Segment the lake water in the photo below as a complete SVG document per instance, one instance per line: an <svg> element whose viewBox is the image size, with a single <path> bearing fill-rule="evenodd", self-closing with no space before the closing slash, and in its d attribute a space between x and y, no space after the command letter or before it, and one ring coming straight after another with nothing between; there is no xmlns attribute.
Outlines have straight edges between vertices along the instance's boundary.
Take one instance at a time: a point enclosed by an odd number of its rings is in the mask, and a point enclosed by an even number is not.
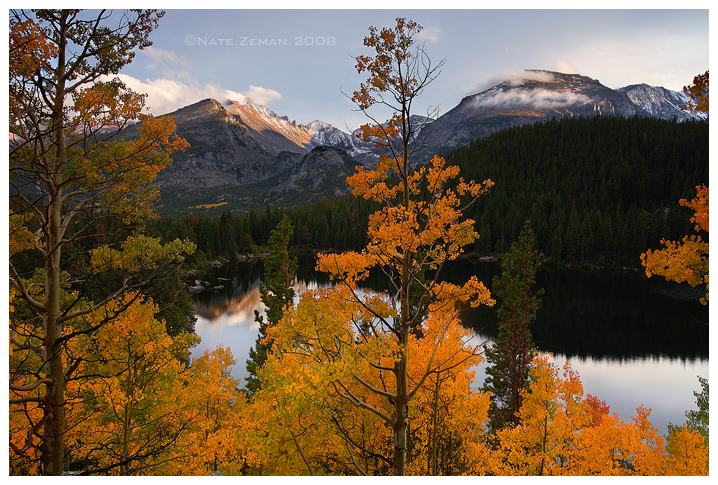
<svg viewBox="0 0 718 485"><path fill-rule="evenodd" d="M539 350L552 353L559 368L568 360L580 376L585 391L603 400L625 421L629 421L639 405L652 408L651 421L662 435L666 435L668 423L684 424L686 410L697 409L693 392L701 390L697 376L709 377L708 308L699 304L695 299L701 292L688 286L668 283L658 277L648 278L641 272L587 271L559 269L542 269L537 276L537 287L544 288L543 304L531 329L533 339ZM254 346L258 331L253 311L263 312L258 286L262 280L263 265L261 261L235 263L208 270L201 278L216 285L221 284L226 288L193 295L197 317L196 330L203 342L192 350L193 357L219 345L229 346L237 362L232 371L244 386L249 348ZM489 287L492 276L500 272L499 265L490 263L474 263L464 260L449 267L446 278L458 284L475 275ZM479 342L497 335L496 310L495 306L468 310L463 315L463 324L476 330ZM325 274L315 273L312 258L300 258L296 292L329 284ZM368 280L368 287L383 289L381 279ZM477 369L477 385L483 384L484 365Z"/></svg>

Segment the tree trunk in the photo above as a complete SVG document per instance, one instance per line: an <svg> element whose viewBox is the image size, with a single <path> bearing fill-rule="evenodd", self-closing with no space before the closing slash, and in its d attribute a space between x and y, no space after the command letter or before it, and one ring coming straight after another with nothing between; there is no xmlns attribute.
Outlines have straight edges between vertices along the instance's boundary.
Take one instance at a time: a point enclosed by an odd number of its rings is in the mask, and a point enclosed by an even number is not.
<svg viewBox="0 0 718 485"><path fill-rule="evenodd" d="M397 383L394 422L394 453L392 474L402 476L406 475L406 459L409 393L408 388L408 370L407 353L410 330L409 323L409 286L411 274L410 272L412 255L406 250L403 255L401 273L400 302L400 343L401 354L399 359L394 365ZM404 207L409 208L408 165L408 149L405 136L404 149L404 158L402 162L402 178L404 198Z"/></svg>
<svg viewBox="0 0 718 485"><path fill-rule="evenodd" d="M407 438L408 416L408 399L407 364L406 353L403 352L400 360L395 363L395 370L397 381L397 388L395 404L394 435L394 451L392 475L397 475L404 476L406 473L406 458Z"/></svg>
<svg viewBox="0 0 718 485"><path fill-rule="evenodd" d="M60 475L63 470L65 422L64 401L65 382L61 339L62 335L62 325L58 320L60 316L60 246L56 244L61 238L61 192L59 189L48 209L47 254L45 260L45 301L46 311L44 315L45 350L45 376L53 381L47 384L44 407L46 441L43 454L43 473L49 475ZM63 178L59 173L53 177L56 185Z"/></svg>
<svg viewBox="0 0 718 485"><path fill-rule="evenodd" d="M42 453L43 475L62 475L64 463L65 406L64 397L65 392L64 371L61 338L63 333L62 323L58 321L60 314L60 302L61 270L60 265L61 247L60 242L63 236L62 221L62 195L63 171L66 155L66 133L64 125L65 57L67 11L65 12L59 28L60 38L56 73L57 81L53 103L53 135L55 147L54 167L46 172L53 174L49 182L48 191L52 198L48 203L46 219L45 290L45 312L43 318L45 339L44 346L46 350L45 361L45 376L51 379L52 383L46 385L44 408L45 427L44 432L45 440Z"/></svg>

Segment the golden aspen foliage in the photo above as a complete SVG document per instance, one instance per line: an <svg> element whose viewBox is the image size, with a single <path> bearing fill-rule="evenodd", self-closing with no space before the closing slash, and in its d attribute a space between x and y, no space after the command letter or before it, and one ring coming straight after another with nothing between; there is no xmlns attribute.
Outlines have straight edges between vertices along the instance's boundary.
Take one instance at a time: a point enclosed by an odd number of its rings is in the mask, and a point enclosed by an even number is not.
<svg viewBox="0 0 718 485"><path fill-rule="evenodd" d="M653 251L649 250L641 256L642 264L646 269L647 276L657 275L665 277L668 281L685 282L694 287L700 284L706 284L706 295L701 300L701 304L707 305L709 297L708 291L709 277L709 244L702 239L700 235L686 235L681 242L661 240L666 248ZM697 196L692 200L681 199L679 203L694 210L694 214L691 220L695 225L695 232L709 231L709 190L706 185L696 186Z"/></svg>
<svg viewBox="0 0 718 485"><path fill-rule="evenodd" d="M694 109L698 111L707 113L709 110L709 71L707 71L703 74L700 74L694 77L692 85L686 86L683 87L683 91L690 96L691 100L689 104L689 108ZM682 106L682 110L686 108Z"/></svg>
<svg viewBox="0 0 718 485"><path fill-rule="evenodd" d="M170 116L156 119L144 113L145 95L132 92L116 76L122 67L132 61L136 50L151 46L149 36L165 13L154 10L130 10L119 13L105 10L41 9L30 11L10 9L9 78L9 196L11 215L16 234L13 250L23 247L35 255L22 261L40 261L35 268L21 268L17 259L10 261L9 270L11 290L33 316L11 319L12 351L19 366L39 356L42 362L34 369L35 381L15 388L16 393L30 385L34 394L41 388L41 395L11 397L13 405L36 403L44 414L39 425L32 424L27 432L41 442L37 463L43 475L61 475L66 467L67 412L74 403L66 399L84 350L75 343L80 337L94 332L124 310L123 296L143 290L180 263L174 255L157 263L154 270L139 275L126 271L113 281L105 270L99 273L73 262L73 252L92 250L96 231L117 223L123 229L137 229L150 217L158 189L151 184L158 172L170 165L170 153L187 147L186 141L174 135L175 123ZM118 135L133 121L142 121L133 141ZM110 306L118 311L93 322L83 317ZM114 287L86 299L87 288ZM84 289L74 294L62 288L70 284ZM30 230L34 235L31 247L26 246ZM30 282L33 271L42 282ZM16 375L25 371L16 367L10 371Z"/></svg>
<svg viewBox="0 0 718 485"><path fill-rule="evenodd" d="M388 318L395 314L385 296L360 290L366 296L362 305L352 301L354 290L341 285L332 289L322 289L303 293L297 306L288 308L279 324L268 327L268 338L273 338L273 349L261 373L263 387L254 397L248 435L253 448L248 463L264 474L322 474L327 467L334 473L355 474L384 474L390 472L392 408L386 397L396 391L388 377L399 348L391 333L382 336L370 330L367 322L378 315ZM434 309L410 338L407 351L411 356L408 379L411 384L412 447L407 473L416 475L461 474L473 457L466 444L483 436L490 396L473 390L474 368L482 360L475 347L470 345L471 333L460 325L456 311L446 305Z"/></svg>
<svg viewBox="0 0 718 485"><path fill-rule="evenodd" d="M499 446L492 450L486 473L497 475L530 475L534 476L581 475L696 475L707 474L707 449L699 433L685 430L675 434L668 446L649 421L651 409L639 406L628 424L614 414L608 414L608 406L593 396L584 397L579 375L566 363L561 377L556 366L550 363L548 354L538 354L534 359L530 373L530 384L524 395L524 401L519 414L520 422L516 427L503 429L498 432Z"/></svg>
<svg viewBox="0 0 718 485"><path fill-rule="evenodd" d="M237 475L244 467L246 450L241 444L241 436L243 432L243 418L247 410L246 398L238 390L238 381L231 376L231 367L236 363L229 348L221 345L212 350L207 350L199 357L192 359L189 369L182 374L183 380L181 385L174 389L173 393L175 400L182 403L181 416L186 425L183 432L165 454L165 457L155 469L157 474L199 476L217 473L224 475Z"/></svg>
<svg viewBox="0 0 718 485"><path fill-rule="evenodd" d="M125 307L117 318L100 327L91 337L81 339L80 345L88 350L80 372L88 378L79 381L78 397L82 399L72 408L67 420L70 424L66 446L76 460L88 462L88 468L98 473L116 475L151 474L152 467L175 441L187 424L182 412L185 403L177 398L177 391L183 384L184 367L174 356L172 338L166 334L164 322L154 319L156 308L150 301L143 301L132 294L126 294L123 299L93 313L89 319L105 319L104 313L116 313L121 305Z"/></svg>
<svg viewBox="0 0 718 485"><path fill-rule="evenodd" d="M709 473L709 451L704 439L698 431L688 429L684 427L680 427L673 435L669 436L667 446L667 450L669 455L664 475L679 475L683 476L694 475L703 475L707 476Z"/></svg>
<svg viewBox="0 0 718 485"><path fill-rule="evenodd" d="M423 28L416 22L399 17L394 27L370 28L364 44L372 54L355 56L357 73L369 76L350 98L373 123L362 128L361 137L383 149L381 160L372 168L357 167L357 173L347 179L354 196L381 202L382 208L370 217L366 231L368 243L364 250L340 255L327 254L318 256L317 268L330 274L348 303L364 309L351 311L357 318L339 357L350 366L352 379L335 379L331 388L344 402L384 423L391 432L391 441L370 445L352 438L348 425L335 420L350 450L376 458L381 464L370 472L406 475L411 459L410 425L413 402L429 378L441 374L442 366L434 357L445 335L443 331L429 333L431 353L420 377L412 379L409 371L415 366L410 349L412 339L422 324L436 323L442 325L445 319L431 313L442 311L451 314L458 303L493 304L488 291L475 279L462 287L441 286L439 275L445 263L460 256L464 247L477 239L472 220L462 220L462 208L473 202L491 186L490 180L480 184L460 180L450 184L458 175L458 167L447 167L441 156L425 161L414 157L422 142L421 128L412 117L412 103L437 76L444 61L434 65L421 44L415 44L415 37ZM386 274L392 296L360 293L358 286L372 268ZM393 112L388 122L378 122L367 111L375 105L382 105ZM379 299L393 311L391 315L373 309ZM425 271L435 271L433 281L424 281ZM357 473L370 473L353 460Z"/></svg>

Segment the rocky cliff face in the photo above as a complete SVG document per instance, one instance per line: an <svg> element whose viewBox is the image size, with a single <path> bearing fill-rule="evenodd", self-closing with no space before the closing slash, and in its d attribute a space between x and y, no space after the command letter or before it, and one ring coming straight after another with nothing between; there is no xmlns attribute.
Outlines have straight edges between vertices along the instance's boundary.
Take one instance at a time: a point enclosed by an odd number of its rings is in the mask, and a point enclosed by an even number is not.
<svg viewBox="0 0 718 485"><path fill-rule="evenodd" d="M247 127L255 140L269 153L276 155L282 151L286 151L298 153L308 153L314 145L311 143L312 133L308 128L294 121L290 122L287 117L281 117L261 105L255 105L250 98L246 98L246 103L242 104L228 99L223 107L240 122Z"/></svg>
<svg viewBox="0 0 718 485"><path fill-rule="evenodd" d="M690 98L686 93L673 91L660 87L656 87L643 84L637 84L618 89L617 91L626 95L639 109L642 115L657 118L669 120L676 119L680 121L700 119L702 120L707 119L708 114L685 109L683 108L689 105Z"/></svg>
<svg viewBox="0 0 718 485"><path fill-rule="evenodd" d="M256 105L247 97L244 105L228 99L223 107L241 123L247 126L254 139L269 153L276 156L282 151L307 154L313 149L320 146L331 146L347 152L354 159L364 164L371 164L380 159L374 148L374 144L363 142L356 136L356 132L347 133L327 123L315 120L305 125L296 123L285 116L279 116L262 105Z"/></svg>
<svg viewBox="0 0 718 485"><path fill-rule="evenodd" d="M207 99L173 112L177 126L176 133L189 142L190 147L183 152L173 153L173 165L160 173L157 178L157 184L161 186L195 187L200 186L207 187L226 184L244 184L258 181L274 173L275 158L253 136L249 128L224 109L217 100ZM131 126L124 135L130 139L136 131Z"/></svg>
<svg viewBox="0 0 718 485"><path fill-rule="evenodd" d="M368 143L361 140L356 136L357 132L347 133L329 124L316 120L306 125L312 135L311 142L311 147L326 146L334 147L344 151L355 160L365 165L372 164L379 160L379 156L375 148L373 143Z"/></svg>
<svg viewBox="0 0 718 485"><path fill-rule="evenodd" d="M296 162L285 181L273 189L280 192L299 190L306 190L311 193L321 193L327 196L333 196L342 195L350 190L345 179L354 173L357 162L345 151L337 148L325 146L320 146L315 148L309 153Z"/></svg>

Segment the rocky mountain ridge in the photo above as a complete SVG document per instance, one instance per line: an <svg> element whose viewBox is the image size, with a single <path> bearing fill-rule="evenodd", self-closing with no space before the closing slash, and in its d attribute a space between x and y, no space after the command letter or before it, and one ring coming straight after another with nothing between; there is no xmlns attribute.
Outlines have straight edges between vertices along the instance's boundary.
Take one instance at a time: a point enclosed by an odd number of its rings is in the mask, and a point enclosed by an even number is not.
<svg viewBox="0 0 718 485"><path fill-rule="evenodd" d="M427 127L432 133L427 143L429 150L423 150L425 157L435 150L445 151L468 143L472 140L510 127L566 117L619 116L625 117L640 116L682 121L690 119L705 119L704 114L689 110L683 111L680 106L688 104L688 96L684 93L646 85L634 85L616 90L604 86L597 80L581 75L539 70L528 70L520 78L502 82L482 92L466 97L455 107Z"/></svg>
<svg viewBox="0 0 718 485"><path fill-rule="evenodd" d="M173 112L177 125L177 133L191 144L186 151L173 154L173 165L159 174L157 184L166 190L224 186L243 186L260 183L270 191L287 192L299 189L329 196L347 191L344 179L357 164L371 165L379 158L380 150L356 137L358 131L347 133L318 119L306 124L299 124L247 99L243 102L206 99ZM417 116L413 121L421 130L415 161L421 163L440 153L506 128L563 117L622 116L642 116L674 120L708 119L706 114L680 108L689 102L687 94L644 84L633 85L614 90L587 76L530 69L517 79L504 81L479 93L465 97L458 105L435 120ZM131 139L137 131L129 126L123 135Z"/></svg>
<svg viewBox="0 0 718 485"><path fill-rule="evenodd" d="M687 94L683 92L672 91L662 87L655 87L644 84L637 84L618 89L617 91L626 94L633 103L640 107L641 113L643 115L657 118L670 119L676 118L680 121L694 119L707 120L708 114L684 109L688 105L690 100Z"/></svg>
<svg viewBox="0 0 718 485"><path fill-rule="evenodd" d="M304 125L298 124L294 121L289 122L288 117L281 117L261 105L255 105L250 98L246 98L246 104L241 104L236 101L227 100L223 106L226 111L231 114L241 123L245 124L265 150L273 155L277 154L281 151L293 151L306 152L312 136L309 130Z"/></svg>

